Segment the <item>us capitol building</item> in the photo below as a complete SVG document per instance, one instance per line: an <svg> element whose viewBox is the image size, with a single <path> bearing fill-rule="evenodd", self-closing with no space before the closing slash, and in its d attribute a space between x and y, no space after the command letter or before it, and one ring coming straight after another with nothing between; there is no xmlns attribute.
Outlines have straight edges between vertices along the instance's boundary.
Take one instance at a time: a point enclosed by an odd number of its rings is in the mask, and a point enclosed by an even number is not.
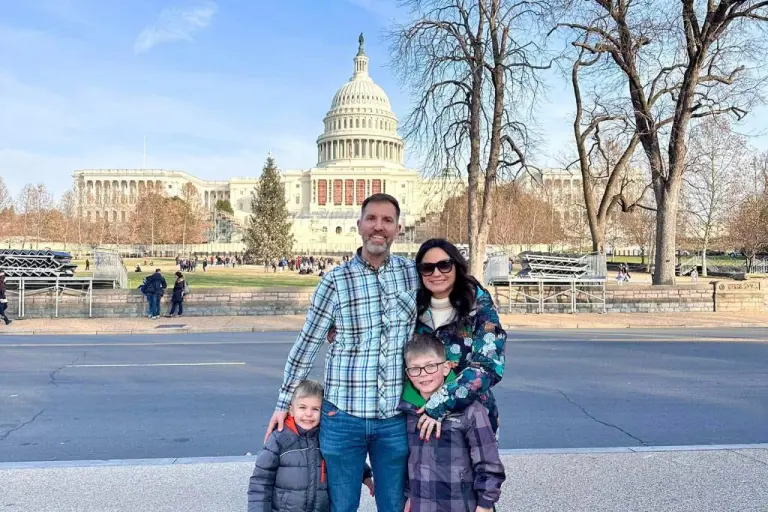
<svg viewBox="0 0 768 512"><path fill-rule="evenodd" d="M317 140L317 165L309 169L282 171L287 207L292 217L296 251L323 251L356 246L359 242L356 226L362 201L371 194L385 192L397 198L402 208L401 220L407 237L429 214L441 210L444 198L442 193L447 187L421 178L419 171L404 167L404 141L397 133L398 120L392 110L388 96L369 76L369 58L365 55L363 38L361 34L359 50L354 59L354 74L334 95L330 109L323 120L324 130ZM229 200L233 208L236 222L244 227L259 178L233 178L226 181L205 181L180 170L120 169L88 169L75 171L73 175L83 215L93 219L105 218L111 222L125 222L133 208L120 208L121 203L129 206L135 203L144 190L162 188L168 196L181 196L182 186L191 182L197 189L205 208L212 212L217 200Z"/></svg>

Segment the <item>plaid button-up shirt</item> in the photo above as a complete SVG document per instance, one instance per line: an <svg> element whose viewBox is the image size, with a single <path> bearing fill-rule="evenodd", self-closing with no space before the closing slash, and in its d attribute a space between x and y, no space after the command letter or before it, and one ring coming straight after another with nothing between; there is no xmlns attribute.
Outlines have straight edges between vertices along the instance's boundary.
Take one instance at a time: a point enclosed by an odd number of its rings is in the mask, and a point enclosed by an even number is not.
<svg viewBox="0 0 768 512"><path fill-rule="evenodd" d="M407 302L407 292L420 286L414 261L391 255L378 270L363 260L358 249L358 254L351 260L335 268L323 277L314 293L305 323L288 357L276 409L284 411L288 408L295 386L308 375L318 351L326 341L331 326L336 328L335 340L330 344L325 363L325 399L346 413L366 419L385 419L396 415L404 378L403 348L415 328L415 311Z"/></svg>

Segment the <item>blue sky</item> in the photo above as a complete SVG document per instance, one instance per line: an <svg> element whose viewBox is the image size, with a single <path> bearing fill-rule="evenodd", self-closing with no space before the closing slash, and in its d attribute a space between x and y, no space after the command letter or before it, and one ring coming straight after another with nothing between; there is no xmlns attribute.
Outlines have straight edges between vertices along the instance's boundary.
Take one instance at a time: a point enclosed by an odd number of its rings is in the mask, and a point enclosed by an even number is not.
<svg viewBox="0 0 768 512"><path fill-rule="evenodd" d="M365 32L372 77L388 92L395 112L402 119L407 115L409 102L387 67L387 50L380 33L398 13L394 0L134 0L128 2L97 0L0 0L0 173L15 196L26 182L45 183L57 196L71 186L72 171L81 168L140 168L143 164L143 136L147 136L147 168L182 169L209 180L258 175L270 149L282 168L310 168L316 161L315 141L335 90L350 78L359 32ZM570 142L567 117L572 107L564 85L553 82L538 114L545 137L541 165L556 165L556 154ZM765 149L768 139L764 136L752 142Z"/></svg>

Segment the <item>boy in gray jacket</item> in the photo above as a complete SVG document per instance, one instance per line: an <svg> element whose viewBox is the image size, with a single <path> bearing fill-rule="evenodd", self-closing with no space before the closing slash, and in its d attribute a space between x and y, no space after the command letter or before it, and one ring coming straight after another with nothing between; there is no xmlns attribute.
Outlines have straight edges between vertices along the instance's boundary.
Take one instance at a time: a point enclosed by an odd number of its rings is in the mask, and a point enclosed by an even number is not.
<svg viewBox="0 0 768 512"><path fill-rule="evenodd" d="M248 492L248 512L329 512L330 508L325 465L319 449L319 428L323 395L323 385L315 381L305 380L298 385L293 395L289 412L282 431L275 430L267 440L262 450L257 456L254 470L250 480ZM370 468L366 466L363 481L373 495L374 490Z"/></svg>
<svg viewBox="0 0 768 512"><path fill-rule="evenodd" d="M417 424L427 400L434 396L437 400L449 398L443 389L443 384L456 379L446 360L444 343L432 334L416 334L405 348L406 382L400 407L407 415L409 449L407 497L405 512L491 512L500 498L500 489L506 475L499 455L498 446L487 411L480 401L473 402L462 411L448 414L443 420L439 437L426 441L421 439Z"/></svg>

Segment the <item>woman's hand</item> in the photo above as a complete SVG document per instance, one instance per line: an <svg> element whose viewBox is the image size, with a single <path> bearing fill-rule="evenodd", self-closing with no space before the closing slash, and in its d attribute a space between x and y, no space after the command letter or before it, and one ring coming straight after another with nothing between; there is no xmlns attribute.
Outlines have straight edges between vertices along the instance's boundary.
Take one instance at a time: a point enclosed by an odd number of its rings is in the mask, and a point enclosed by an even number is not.
<svg viewBox="0 0 768 512"><path fill-rule="evenodd" d="M425 408L420 408L417 413L421 414L417 424L417 428L420 432L420 439L428 442L429 438L434 430L436 440L440 438L441 428L441 422L432 418L424 413Z"/></svg>

